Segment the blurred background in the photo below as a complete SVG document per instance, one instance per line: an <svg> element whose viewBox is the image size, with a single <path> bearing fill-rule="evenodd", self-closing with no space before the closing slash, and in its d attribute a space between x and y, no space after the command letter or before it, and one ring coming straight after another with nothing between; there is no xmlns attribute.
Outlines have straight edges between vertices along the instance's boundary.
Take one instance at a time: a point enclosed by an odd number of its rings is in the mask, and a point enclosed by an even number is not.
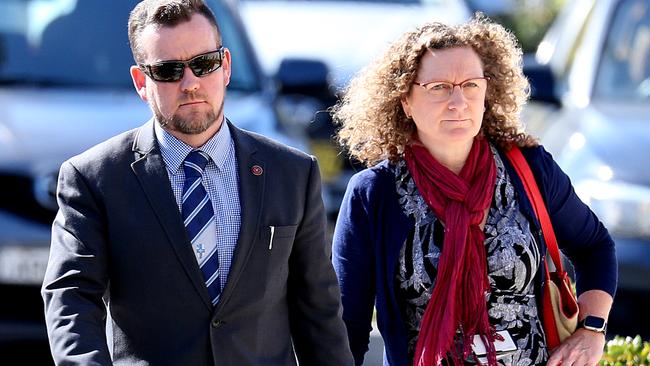
<svg viewBox="0 0 650 366"><path fill-rule="evenodd" d="M648 166L650 129L650 0L212 0L208 0L220 23L225 47L232 49L233 74L226 102L226 115L240 127L258 132L318 156L321 167L323 194L331 231L349 177L363 167L349 159L332 139L335 129L327 110L333 105L351 77L381 52L402 32L426 21L463 22L479 10L514 31L526 53L523 67L532 85L531 101L522 112L529 132L537 136L571 178L578 194L599 216L615 237L620 268L620 284L609 327L609 334L650 336L650 324L642 314L650 305L650 170ZM62 0L1 0L0 5L0 144L0 342L0 364L51 365L43 320L43 307L39 292L49 251L50 225L57 209L54 197L58 167L66 159L118 133L139 126L151 116L148 107L137 98L127 71L132 62L125 28L129 12L138 1ZM365 365L381 365L382 343L375 329Z"/></svg>

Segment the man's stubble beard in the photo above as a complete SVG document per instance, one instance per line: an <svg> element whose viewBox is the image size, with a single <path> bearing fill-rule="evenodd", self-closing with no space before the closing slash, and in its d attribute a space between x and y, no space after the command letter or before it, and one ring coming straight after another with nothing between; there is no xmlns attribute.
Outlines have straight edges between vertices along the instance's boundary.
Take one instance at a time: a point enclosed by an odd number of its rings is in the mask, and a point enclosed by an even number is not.
<svg viewBox="0 0 650 366"><path fill-rule="evenodd" d="M149 103L154 115L160 126L166 129L179 132L183 134L192 135L203 133L215 123L218 117L222 114L224 106L224 100L222 100L216 114L212 108L206 113L204 117L197 121L197 119L186 119L180 116L176 113L170 118L163 116L158 106L151 102Z"/></svg>

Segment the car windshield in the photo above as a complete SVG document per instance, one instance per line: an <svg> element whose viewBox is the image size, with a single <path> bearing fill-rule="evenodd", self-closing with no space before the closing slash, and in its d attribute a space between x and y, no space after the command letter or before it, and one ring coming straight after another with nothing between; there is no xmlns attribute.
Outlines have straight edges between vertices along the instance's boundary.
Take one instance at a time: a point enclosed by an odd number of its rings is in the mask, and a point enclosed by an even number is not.
<svg viewBox="0 0 650 366"><path fill-rule="evenodd" d="M128 14L138 1L130 0L108 1L100 0L1 0L0 5L0 59L0 85L20 85L113 88L133 88L128 69L134 63L128 43L127 30ZM250 91L259 89L259 75L255 70L235 21L221 2L213 0L210 4L220 23L224 45L230 48L237 67L233 67L229 88Z"/></svg>
<svg viewBox="0 0 650 366"><path fill-rule="evenodd" d="M615 12L603 50L603 54L596 81L594 93L594 98L635 100L640 101L650 99L650 2L643 0L626 0L620 2Z"/></svg>

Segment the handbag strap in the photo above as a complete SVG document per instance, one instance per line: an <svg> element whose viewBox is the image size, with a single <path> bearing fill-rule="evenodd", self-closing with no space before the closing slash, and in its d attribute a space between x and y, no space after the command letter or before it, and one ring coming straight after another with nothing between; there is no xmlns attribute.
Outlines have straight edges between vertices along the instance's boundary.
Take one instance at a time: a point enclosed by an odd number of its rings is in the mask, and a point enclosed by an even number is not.
<svg viewBox="0 0 650 366"><path fill-rule="evenodd" d="M560 255L556 238L547 209L532 172L529 165L518 146L513 146L510 150L505 153L510 160L521 180L527 195L535 211L541 226L543 236L547 245L548 250L557 272L563 272L562 262L560 258Z"/></svg>

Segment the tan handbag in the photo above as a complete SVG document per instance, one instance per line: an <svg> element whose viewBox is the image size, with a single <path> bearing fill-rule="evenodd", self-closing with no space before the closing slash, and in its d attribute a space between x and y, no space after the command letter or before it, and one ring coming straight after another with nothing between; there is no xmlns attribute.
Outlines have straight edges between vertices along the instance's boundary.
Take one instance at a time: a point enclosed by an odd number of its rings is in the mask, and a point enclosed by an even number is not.
<svg viewBox="0 0 650 366"><path fill-rule="evenodd" d="M543 284L542 305L542 324L546 335L547 348L551 350L557 347L576 330L578 319L578 306L576 297L569 278L563 267L555 235L548 212L531 170L519 148L515 146L506 153L522 182L527 195L534 209L540 223L550 259L554 266L555 271L549 273L548 260L544 260L545 280Z"/></svg>

